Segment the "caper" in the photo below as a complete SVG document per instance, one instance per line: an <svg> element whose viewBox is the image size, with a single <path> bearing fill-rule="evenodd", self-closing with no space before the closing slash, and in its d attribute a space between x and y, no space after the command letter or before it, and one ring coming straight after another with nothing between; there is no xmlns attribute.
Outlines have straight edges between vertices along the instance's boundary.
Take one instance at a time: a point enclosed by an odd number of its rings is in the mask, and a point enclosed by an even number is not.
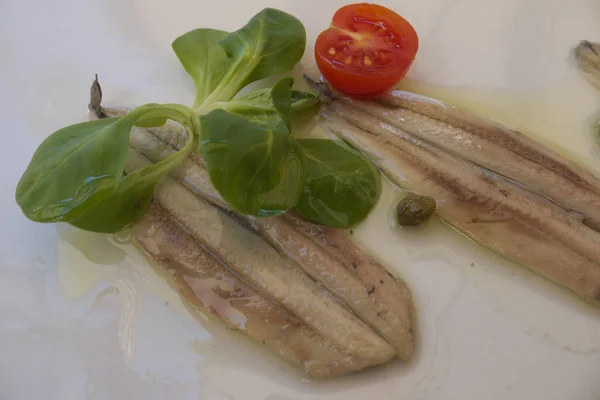
<svg viewBox="0 0 600 400"><path fill-rule="evenodd" d="M434 199L429 197L413 194L409 194L402 199L397 206L396 215L397 223L401 226L408 226L412 227L420 225L425 222L434 214L436 207L436 203Z"/></svg>

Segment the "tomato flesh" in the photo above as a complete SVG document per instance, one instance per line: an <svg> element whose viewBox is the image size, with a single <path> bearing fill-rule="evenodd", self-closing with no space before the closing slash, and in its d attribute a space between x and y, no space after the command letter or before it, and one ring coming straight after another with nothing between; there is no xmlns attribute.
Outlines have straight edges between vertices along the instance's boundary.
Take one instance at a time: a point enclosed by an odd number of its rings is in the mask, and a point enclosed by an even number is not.
<svg viewBox="0 0 600 400"><path fill-rule="evenodd" d="M418 37L410 23L393 11L378 5L365 3L347 5L341 8L334 14L331 26L318 36L315 47L315 56L318 68L329 83L339 91L350 95L363 96L374 95L392 89L400 79L404 77L414 60L418 47Z"/></svg>

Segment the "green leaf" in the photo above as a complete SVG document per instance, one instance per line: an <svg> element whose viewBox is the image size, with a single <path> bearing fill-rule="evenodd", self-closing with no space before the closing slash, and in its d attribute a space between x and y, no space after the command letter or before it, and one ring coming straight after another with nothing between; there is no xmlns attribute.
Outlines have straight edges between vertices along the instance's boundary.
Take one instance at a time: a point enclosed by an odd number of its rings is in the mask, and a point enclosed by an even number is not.
<svg viewBox="0 0 600 400"><path fill-rule="evenodd" d="M148 124L151 120L155 122L168 118L183 123L191 134L194 125L193 112L188 108L177 106L146 105L137 108L122 118L98 120L70 126L53 133L39 147L17 186L16 195L17 202L27 217L37 222L71 222L92 231L113 232L120 230L116 228L107 229L107 226L117 227L113 220L121 216L121 226L126 226L131 220L131 216L126 216L120 209L132 209L125 203L131 202L135 192L139 190L142 207L147 196L143 193L146 189L141 186L132 178L121 178L129 150L129 133L136 123ZM168 162L164 162L160 171L163 175L195 147L195 143L190 143ZM156 172L148 177L158 177Z"/></svg>
<svg viewBox="0 0 600 400"><path fill-rule="evenodd" d="M185 34L177 38L172 44L172 48L186 71L194 81L196 95L194 108L199 107L221 82L227 71L230 69L232 61L226 54L224 50L218 42L226 37L230 33L222 31L210 29L196 29Z"/></svg>
<svg viewBox="0 0 600 400"><path fill-rule="evenodd" d="M148 104L144 106L146 110L144 114L138 116L134 123L134 126L149 128L161 127L166 124L167 120L181 118L186 121L186 123L194 119L195 115L193 111L188 107L178 104L169 103L160 105L156 104ZM149 107L154 107L154 109L149 109Z"/></svg>
<svg viewBox="0 0 600 400"><path fill-rule="evenodd" d="M135 171L125 176L120 182L113 193L91 213L81 219L69 222L70 224L81 229L101 233L115 233L123 230L139 220L153 197L156 184L172 170L180 165L183 161L197 146L197 138L193 136L193 139L188 141L184 148L158 163ZM133 148L128 151L133 152Z"/></svg>
<svg viewBox="0 0 600 400"><path fill-rule="evenodd" d="M136 126L141 121L158 121L170 119L180 123L186 128L188 135L187 141L182 149L156 164L134 171L122 178L111 195L90 213L78 220L70 221L72 225L84 230L102 233L113 233L121 231L137 221L143 214L147 206L153 198L154 190L157 183L172 170L180 165L187 156L197 147L198 141L194 133L193 113L191 109L179 105L167 104L162 106L156 105L151 108L146 107L145 112L139 115L135 121ZM134 151L129 148L128 153Z"/></svg>
<svg viewBox="0 0 600 400"><path fill-rule="evenodd" d="M276 130L286 130L289 132L291 115L298 116L306 115L317 110L320 104L320 100L315 96L311 94L291 89L294 81L290 76L277 81L271 88L257 90L246 95L236 98L227 102L219 102L212 105L210 109L222 109L228 112L245 118L258 125Z"/></svg>
<svg viewBox="0 0 600 400"><path fill-rule="evenodd" d="M289 133L291 106L291 96L292 92L293 78L288 77L280 80L270 88L257 90L246 95L227 102L221 102L214 104L214 108L220 108L230 113L246 119L253 123L268 129L276 131Z"/></svg>
<svg viewBox="0 0 600 400"><path fill-rule="evenodd" d="M306 42L306 35L305 28L299 20L291 15L275 9L267 8L258 13L241 29L228 35L219 42L230 61L229 68L223 76L221 81L206 101L208 105L218 102L231 100L242 88L253 82L272 75L289 71L298 63L304 53Z"/></svg>
<svg viewBox="0 0 600 400"><path fill-rule="evenodd" d="M292 90L291 95L291 100L292 116L303 116L311 114L317 111L320 107L321 103L320 99L316 96L312 94L305 92L294 90Z"/></svg>
<svg viewBox="0 0 600 400"><path fill-rule="evenodd" d="M120 179L127 154L128 144L128 134L131 127L130 120L113 118L86 122L66 127L55 132L42 142L34 154L16 189L16 200L25 215L33 221L42 222L66 221L82 217L109 196Z"/></svg>
<svg viewBox="0 0 600 400"><path fill-rule="evenodd" d="M377 202L381 190L380 173L369 161L340 141L333 141L326 139L298 139L306 160L306 183L301 197L295 208L307 219L319 224L335 227L344 228L358 224L368 215Z"/></svg>
<svg viewBox="0 0 600 400"><path fill-rule="evenodd" d="M296 204L301 194L305 178L305 166L301 148L293 138L285 131L277 131L255 124L242 117L217 109L201 117L201 136L200 151L212 182L221 195L233 209L243 214L258 216L272 216L281 214Z"/></svg>

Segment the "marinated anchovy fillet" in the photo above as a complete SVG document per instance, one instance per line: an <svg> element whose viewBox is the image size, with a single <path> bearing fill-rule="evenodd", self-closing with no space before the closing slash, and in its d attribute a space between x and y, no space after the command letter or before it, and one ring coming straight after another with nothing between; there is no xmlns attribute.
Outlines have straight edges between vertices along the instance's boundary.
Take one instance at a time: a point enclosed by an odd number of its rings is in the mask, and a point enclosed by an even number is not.
<svg viewBox="0 0 600 400"><path fill-rule="evenodd" d="M158 185L155 194L155 200L165 214L183 228L198 245L205 247L230 269L272 303L280 305L323 340L335 343L348 360L339 370L356 370L383 363L396 356L406 360L411 358L414 351L414 311L410 292L404 284L392 276L379 264L371 260L355 245L343 230L322 228L291 215L258 219L233 213L213 186L199 155L195 153ZM125 170L133 170L164 159L182 147L187 140L181 125L169 122L160 128L133 128L130 135L131 153ZM103 108L91 101L89 118L98 118L122 116L130 110L123 108Z"/></svg>
<svg viewBox="0 0 600 400"><path fill-rule="evenodd" d="M436 213L469 237L505 255L563 286L568 288L587 300L600 305L600 233L583 224L577 216L514 182L479 166L418 137L408 130L402 130L384 121L365 108L373 108L373 103L333 99L321 112L325 127L338 136L366 154L397 184L411 191L434 198L438 203ZM547 160L550 165L569 165L563 160ZM447 134L449 127L438 131L439 135ZM591 180L592 175L588 174L580 182ZM550 154L541 150L538 155Z"/></svg>
<svg viewBox="0 0 600 400"><path fill-rule="evenodd" d="M283 218L272 218L268 220L256 221L260 232L274 247L284 252L302 266L305 272L314 279L321 283L340 299L363 320L371 326L384 338L394 345L399 357L403 359L410 359L414 350L413 325L413 311L409 296L398 296L395 292L404 289L408 292L405 286L392 279L388 283L390 290L380 281L376 282L371 282L360 277L355 270L354 266L342 263L331 252L326 250L313 240L310 234L304 235L294 225ZM385 270L379 265L371 262L368 268L372 269L374 274L383 275Z"/></svg>
<svg viewBox="0 0 600 400"><path fill-rule="evenodd" d="M396 348L399 358L410 359L414 350L414 313L410 292L402 282L390 276L381 265L370 260L357 248L343 230L332 228L322 228L298 218L288 215L280 217L255 219L241 216L274 247L296 261L308 275L322 284L335 295L343 300L345 304ZM175 124L168 124L164 127L147 130L137 130L131 133L131 146L154 162L160 161L182 146L184 142L179 139L183 136ZM191 191L223 208L228 208L211 183L207 172L198 157L193 156L171 175L182 183ZM350 254L354 255L354 259L349 261ZM313 228L306 229L305 225ZM173 148L165 144L170 143Z"/></svg>
<svg viewBox="0 0 600 400"><path fill-rule="evenodd" d="M577 212L586 223L593 227L600 227L600 179L579 165L562 157L552 150L519 132L481 118L463 109L448 105L437 100L403 91L395 91L372 102L359 101L342 98L336 100L338 107L346 109L341 112L351 112L356 107L396 129L437 147L457 157L462 158L489 170L514 180L566 208Z"/></svg>
<svg viewBox="0 0 600 400"><path fill-rule="evenodd" d="M374 365L389 361L395 354L393 347L380 337L335 298L306 275L295 262L279 253L258 235L239 222L239 218L201 199L173 179L165 178L156 188L155 198L160 207L207 249L214 254L245 281L257 289L270 300L281 304L294 315L325 338L336 342L347 352ZM148 165L149 161L143 156L132 150L127 162L126 171L132 171Z"/></svg>
<svg viewBox="0 0 600 400"><path fill-rule="evenodd" d="M370 296L377 298L381 308L377 313L390 327L377 329L385 338L396 347L399 357L406 360L411 358L415 348L415 315L411 292L403 281L394 277L377 262L372 259L353 242L345 230L317 225L309 222L293 212L288 212L284 218L318 245L332 257L349 270L370 289Z"/></svg>
<svg viewBox="0 0 600 400"><path fill-rule="evenodd" d="M228 327L242 332L274 353L291 362L312 377L323 378L342 375L368 367L370 362L349 355L335 342L325 339L278 304L267 300L259 293L232 273L219 261L204 249L154 203L147 210L144 216L133 229L132 236L135 243L157 262L161 275L167 276L180 295L190 307L192 312L198 311L205 315L211 315L225 323Z"/></svg>

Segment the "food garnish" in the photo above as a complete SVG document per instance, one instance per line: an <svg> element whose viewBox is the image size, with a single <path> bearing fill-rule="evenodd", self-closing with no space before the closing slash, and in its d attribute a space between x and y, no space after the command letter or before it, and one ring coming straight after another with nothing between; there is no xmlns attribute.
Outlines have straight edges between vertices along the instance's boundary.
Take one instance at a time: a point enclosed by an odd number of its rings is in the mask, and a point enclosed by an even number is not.
<svg viewBox="0 0 600 400"><path fill-rule="evenodd" d="M318 36L315 46L315 57L317 65L324 78L337 90L348 95L361 96L371 96L390 90L406 75L415 58L418 48L418 36L411 24L395 12L385 7L369 3L345 5L334 14L330 27Z"/></svg>
<svg viewBox="0 0 600 400"><path fill-rule="evenodd" d="M436 203L434 199L430 197L413 194L408 194L399 201L397 206L395 215L397 224L406 227L416 227L426 222L435 213Z"/></svg>
<svg viewBox="0 0 600 400"><path fill-rule="evenodd" d="M120 117L86 122L61 129L49 136L39 147L17 186L16 201L29 219L39 222L66 222L89 231L112 233L125 229L140 218L151 199L157 182L173 170L195 150L199 150L214 186L232 209L242 214L261 217L280 215L298 204L301 213L310 221L344 227L360 222L371 211L379 196L379 173L362 156L346 147L338 146L327 139L299 140L290 135L290 118L315 110L319 103L315 96L292 89L293 78L282 78L272 86L236 97L242 88L263 78L290 71L302 57L305 47L305 28L297 18L278 10L265 9L253 17L244 27L232 33L211 29L196 29L176 39L171 47L194 82L196 94L192 108L177 104L148 104ZM131 174L123 175L131 129L138 127L161 127L168 119L186 127L187 144L167 159ZM91 111L100 107L101 92L96 81L90 106Z"/></svg>

